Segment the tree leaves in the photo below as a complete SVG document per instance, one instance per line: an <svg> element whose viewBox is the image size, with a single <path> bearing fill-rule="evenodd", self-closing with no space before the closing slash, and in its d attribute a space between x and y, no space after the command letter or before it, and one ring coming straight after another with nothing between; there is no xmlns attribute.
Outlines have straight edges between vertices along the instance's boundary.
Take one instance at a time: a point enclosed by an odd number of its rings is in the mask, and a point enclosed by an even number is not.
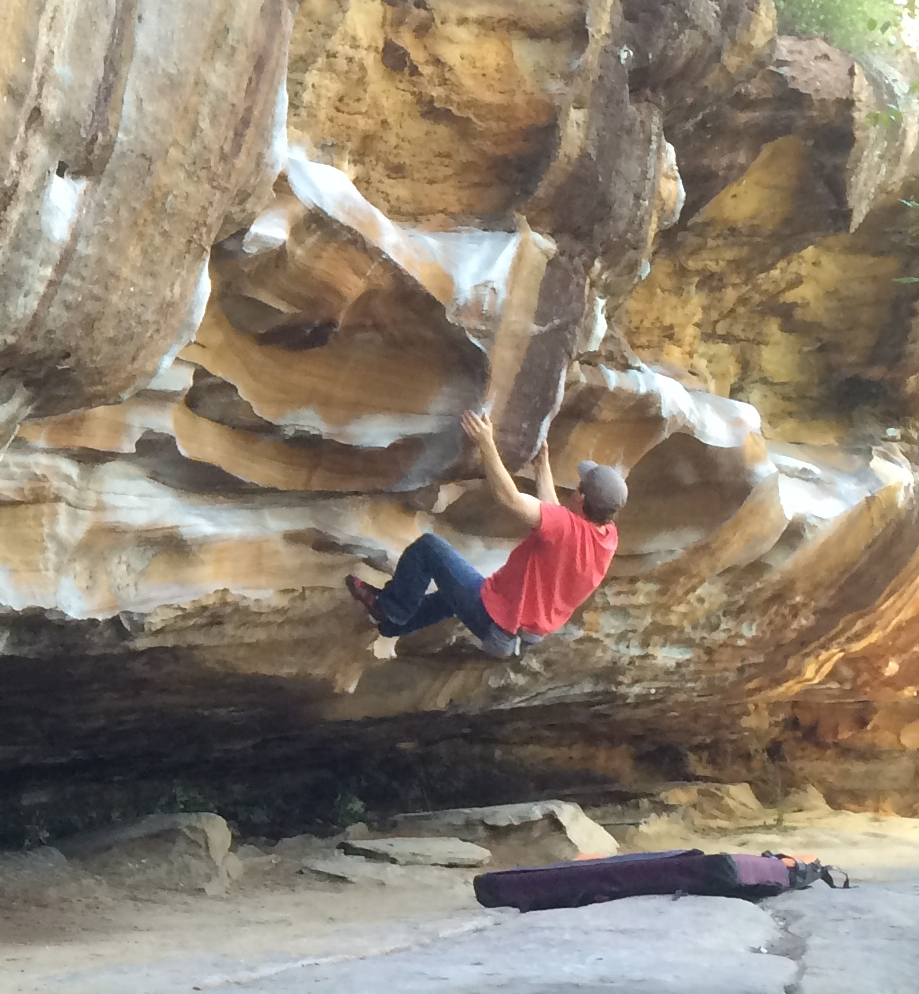
<svg viewBox="0 0 919 994"><path fill-rule="evenodd" d="M887 47L895 41L905 12L912 14L919 0L908 0L905 6L895 0L776 0L780 31L805 37L818 36L839 47L858 52L881 46Z"/></svg>

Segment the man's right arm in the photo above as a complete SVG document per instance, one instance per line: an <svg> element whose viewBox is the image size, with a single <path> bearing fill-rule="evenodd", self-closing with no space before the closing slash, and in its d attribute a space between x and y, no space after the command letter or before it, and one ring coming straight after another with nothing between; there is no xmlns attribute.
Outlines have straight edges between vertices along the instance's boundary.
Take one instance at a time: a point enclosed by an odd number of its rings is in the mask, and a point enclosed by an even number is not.
<svg viewBox="0 0 919 994"><path fill-rule="evenodd" d="M492 424L487 415L479 416L467 410L463 415L462 422L463 428L468 437L476 443L481 457L489 485L498 500L520 520L532 528L540 525L541 515L541 501L535 497L520 492L502 461L494 439Z"/></svg>

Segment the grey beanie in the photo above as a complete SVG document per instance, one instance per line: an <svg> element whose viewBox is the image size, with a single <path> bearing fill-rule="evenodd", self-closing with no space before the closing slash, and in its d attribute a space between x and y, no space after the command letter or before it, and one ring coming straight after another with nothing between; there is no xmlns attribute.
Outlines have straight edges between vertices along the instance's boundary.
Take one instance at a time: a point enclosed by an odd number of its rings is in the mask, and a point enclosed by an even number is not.
<svg viewBox="0 0 919 994"><path fill-rule="evenodd" d="M593 509L598 512L612 514L625 504L628 498L628 488L624 478L619 470L607 465L600 465L590 459L579 463L578 470L581 482L581 491Z"/></svg>

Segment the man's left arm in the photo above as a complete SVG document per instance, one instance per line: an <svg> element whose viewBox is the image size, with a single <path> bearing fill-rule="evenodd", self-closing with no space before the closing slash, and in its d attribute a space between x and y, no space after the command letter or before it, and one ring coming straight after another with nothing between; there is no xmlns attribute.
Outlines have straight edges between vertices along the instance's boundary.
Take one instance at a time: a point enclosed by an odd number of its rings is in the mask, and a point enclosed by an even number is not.
<svg viewBox="0 0 919 994"><path fill-rule="evenodd" d="M537 498L544 503L556 505L560 504L555 487L554 480L550 464L548 446L544 440L532 463L534 474Z"/></svg>

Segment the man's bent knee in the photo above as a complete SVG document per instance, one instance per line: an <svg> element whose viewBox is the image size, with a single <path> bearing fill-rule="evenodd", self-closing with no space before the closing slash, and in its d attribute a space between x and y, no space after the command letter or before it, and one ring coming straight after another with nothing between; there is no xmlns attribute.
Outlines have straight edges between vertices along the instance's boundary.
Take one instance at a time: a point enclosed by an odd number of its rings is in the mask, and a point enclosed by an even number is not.
<svg viewBox="0 0 919 994"><path fill-rule="evenodd" d="M411 544L426 551L439 551L445 549L455 552L456 551L450 543L434 533L425 533Z"/></svg>

